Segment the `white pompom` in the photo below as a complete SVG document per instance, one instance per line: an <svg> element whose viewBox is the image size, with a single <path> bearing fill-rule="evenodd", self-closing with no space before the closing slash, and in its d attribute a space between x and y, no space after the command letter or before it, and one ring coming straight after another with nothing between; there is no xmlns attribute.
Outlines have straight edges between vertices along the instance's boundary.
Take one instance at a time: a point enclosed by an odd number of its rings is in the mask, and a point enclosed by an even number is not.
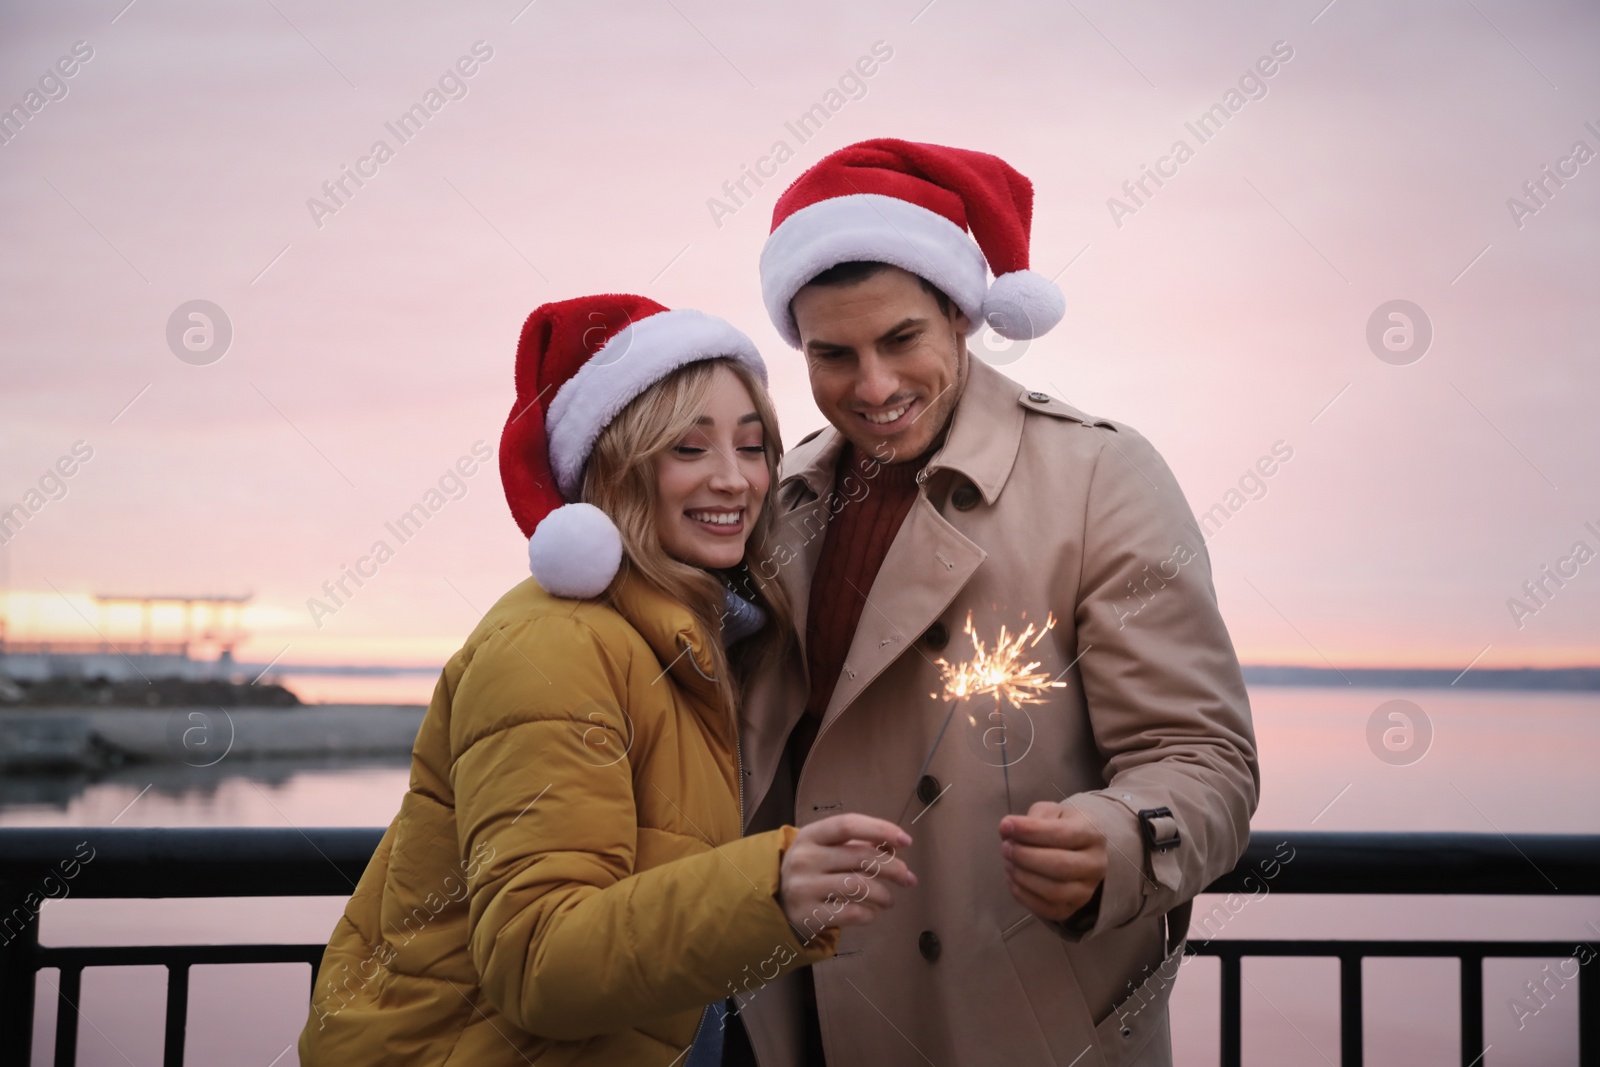
<svg viewBox="0 0 1600 1067"><path fill-rule="evenodd" d="M1019 270L997 277L985 296L982 308L983 322L1001 336L1011 340L1025 340L1041 336L1060 322L1066 310L1064 295L1055 284L1041 275L1029 270Z"/></svg>
<svg viewBox="0 0 1600 1067"><path fill-rule="evenodd" d="M571 599L588 599L601 596L619 571L623 551L620 534L611 519L597 507L587 503L566 504L547 515L538 525L529 541L530 572L543 588L554 596Z"/></svg>

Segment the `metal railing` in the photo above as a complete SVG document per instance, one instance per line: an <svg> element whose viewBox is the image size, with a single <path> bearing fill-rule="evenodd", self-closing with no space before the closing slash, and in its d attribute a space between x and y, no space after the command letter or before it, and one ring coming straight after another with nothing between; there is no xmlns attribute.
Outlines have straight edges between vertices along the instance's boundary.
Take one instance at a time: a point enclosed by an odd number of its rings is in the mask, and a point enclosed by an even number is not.
<svg viewBox="0 0 1600 1067"><path fill-rule="evenodd" d="M0 1064L25 1064L32 1054L36 975L43 968L59 968L54 1062L61 1067L75 1064L80 980L85 967L159 965L168 968L164 1065L183 1064L189 968L196 965L295 962L308 963L314 978L324 945L245 944L51 948L38 942L38 903L45 898L166 898L348 895L382 836L380 829L51 829L0 829ZM1255 893L1265 877L1273 893L1312 894L1509 895L1600 896L1600 835L1259 833L1234 871L1207 888L1212 893ZM1189 944L1191 954L1221 958L1221 1062L1234 1067L1241 1062L1241 965L1244 957L1336 957L1340 962L1340 1029L1342 1067L1359 1067L1363 1061L1362 960L1385 957L1456 958L1460 963L1461 1060L1468 1067L1483 1059L1483 960L1496 957L1573 958L1573 941L1261 940L1214 938ZM1580 1065L1600 1067L1600 966L1580 966L1578 980ZM1283 863L1285 844L1294 858Z"/></svg>

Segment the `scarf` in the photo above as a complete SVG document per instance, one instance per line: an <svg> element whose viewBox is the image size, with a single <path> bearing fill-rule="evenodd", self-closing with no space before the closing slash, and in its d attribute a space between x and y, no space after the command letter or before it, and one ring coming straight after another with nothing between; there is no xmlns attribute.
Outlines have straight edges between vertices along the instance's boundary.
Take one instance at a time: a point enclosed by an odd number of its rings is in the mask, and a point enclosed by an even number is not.
<svg viewBox="0 0 1600 1067"><path fill-rule="evenodd" d="M766 614L759 605L741 596L724 584L724 610L721 636L724 649L728 649L738 642L758 632L766 624Z"/></svg>

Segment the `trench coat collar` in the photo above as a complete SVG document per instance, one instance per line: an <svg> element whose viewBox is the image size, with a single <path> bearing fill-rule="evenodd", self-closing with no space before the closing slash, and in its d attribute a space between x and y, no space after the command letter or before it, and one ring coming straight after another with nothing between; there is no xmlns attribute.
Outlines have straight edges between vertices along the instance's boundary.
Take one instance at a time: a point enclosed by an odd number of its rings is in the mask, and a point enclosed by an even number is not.
<svg viewBox="0 0 1600 1067"><path fill-rule="evenodd" d="M954 413L945 445L929 462L928 471L951 470L963 476L979 490L988 506L996 501L1010 474L1019 450L1026 413L1017 401L1024 391L1020 385L998 372L990 364L968 351L968 382Z"/></svg>
<svg viewBox="0 0 1600 1067"><path fill-rule="evenodd" d="M1025 390L968 350L968 381L952 415L944 445L930 458L926 470L930 476L938 470L954 471L967 479L980 491L986 504L993 505L1004 486L1018 453L1026 413L1018 401ZM795 485L803 485L815 499L831 493L837 464L845 439L832 425L811 440L800 443L791 454L795 470L780 482L780 489L793 493Z"/></svg>
<svg viewBox="0 0 1600 1067"><path fill-rule="evenodd" d="M705 631L686 606L672 599L628 567L608 597L608 601L644 639L673 681L712 707L722 707L722 698L714 678L715 664ZM725 724L718 723L718 729L726 729Z"/></svg>

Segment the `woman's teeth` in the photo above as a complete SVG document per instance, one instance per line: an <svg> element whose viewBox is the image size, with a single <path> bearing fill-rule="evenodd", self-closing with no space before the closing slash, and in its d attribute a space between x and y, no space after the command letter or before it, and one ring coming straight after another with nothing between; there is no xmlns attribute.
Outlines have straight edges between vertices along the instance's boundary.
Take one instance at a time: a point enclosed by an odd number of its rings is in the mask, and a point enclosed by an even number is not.
<svg viewBox="0 0 1600 1067"><path fill-rule="evenodd" d="M867 413L863 416L870 422L877 424L887 424L895 421L904 415L911 405L906 404L878 415Z"/></svg>
<svg viewBox="0 0 1600 1067"><path fill-rule="evenodd" d="M742 509L741 511L722 513L689 511L687 515L696 521L717 525L737 525L742 519Z"/></svg>

